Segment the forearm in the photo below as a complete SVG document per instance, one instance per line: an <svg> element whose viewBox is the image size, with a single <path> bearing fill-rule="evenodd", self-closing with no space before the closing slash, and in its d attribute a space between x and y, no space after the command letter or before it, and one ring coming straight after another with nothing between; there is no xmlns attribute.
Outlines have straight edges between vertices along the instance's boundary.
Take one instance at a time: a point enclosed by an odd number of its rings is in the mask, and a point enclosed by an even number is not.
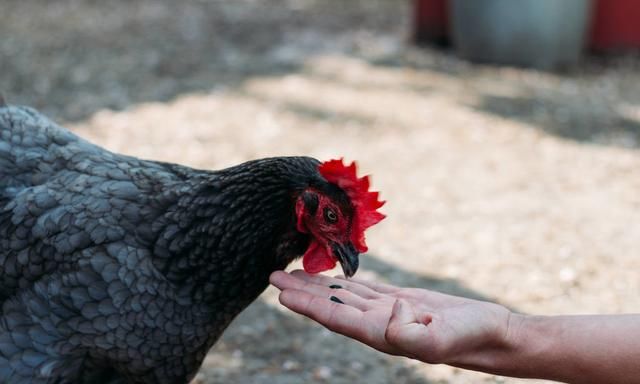
<svg viewBox="0 0 640 384"><path fill-rule="evenodd" d="M638 383L640 379L640 315L582 316L561 316L549 317L512 315L507 336L505 348L495 351L493 358L486 360L490 366L476 368L489 368L481 370L504 375L555 380L572 383Z"/></svg>

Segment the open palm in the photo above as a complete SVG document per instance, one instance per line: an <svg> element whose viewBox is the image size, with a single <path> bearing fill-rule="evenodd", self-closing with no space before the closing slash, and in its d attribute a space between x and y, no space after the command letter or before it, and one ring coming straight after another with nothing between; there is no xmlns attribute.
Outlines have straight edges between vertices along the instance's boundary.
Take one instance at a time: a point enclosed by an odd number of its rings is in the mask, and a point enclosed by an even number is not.
<svg viewBox="0 0 640 384"><path fill-rule="evenodd" d="M271 274L271 283L281 289L280 302L291 310L309 317L331 330L355 339L383 352L410 357L431 363L445 363L468 368L472 368L483 362L478 361L487 349L500 349L507 345L510 311L504 307L496 304L448 295L428 290L413 288L401 288L385 284L354 279L334 278L321 275L310 275L302 271L295 271L290 274L279 271Z"/></svg>

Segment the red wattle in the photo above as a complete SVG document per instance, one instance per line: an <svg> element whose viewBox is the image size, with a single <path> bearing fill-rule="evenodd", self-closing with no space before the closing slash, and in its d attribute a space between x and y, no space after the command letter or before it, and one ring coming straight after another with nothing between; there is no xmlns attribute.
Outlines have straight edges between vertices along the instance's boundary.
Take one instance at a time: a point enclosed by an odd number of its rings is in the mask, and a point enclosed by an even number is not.
<svg viewBox="0 0 640 384"><path fill-rule="evenodd" d="M307 250L303 256L303 267L306 273L317 273L332 269L336 266L337 261L331 255L326 247L324 247L313 239Z"/></svg>

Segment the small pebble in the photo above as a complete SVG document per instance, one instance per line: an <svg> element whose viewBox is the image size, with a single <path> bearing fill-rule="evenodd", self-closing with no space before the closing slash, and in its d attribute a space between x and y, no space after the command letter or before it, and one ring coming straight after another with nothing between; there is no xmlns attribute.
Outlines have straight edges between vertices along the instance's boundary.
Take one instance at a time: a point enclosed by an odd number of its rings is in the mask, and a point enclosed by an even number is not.
<svg viewBox="0 0 640 384"><path fill-rule="evenodd" d="M576 280L577 276L576 271L573 269L569 267L563 267L559 272L559 277L560 281L567 283L573 282Z"/></svg>
<svg viewBox="0 0 640 384"><path fill-rule="evenodd" d="M322 366L315 369L313 375L314 379L319 380L327 380L331 379L332 375L332 371L330 367L326 366Z"/></svg>
<svg viewBox="0 0 640 384"><path fill-rule="evenodd" d="M286 360L282 365L282 369L285 371L295 371L300 369L300 365L298 362L290 360Z"/></svg>

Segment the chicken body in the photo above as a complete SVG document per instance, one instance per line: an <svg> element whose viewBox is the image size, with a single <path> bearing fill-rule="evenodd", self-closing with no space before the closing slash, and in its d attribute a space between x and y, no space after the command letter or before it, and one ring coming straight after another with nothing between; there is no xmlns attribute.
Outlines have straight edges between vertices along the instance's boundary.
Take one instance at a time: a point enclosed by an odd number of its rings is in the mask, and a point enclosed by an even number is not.
<svg viewBox="0 0 640 384"><path fill-rule="evenodd" d="M177 165L156 162L115 154L87 142L60 127L29 107L0 106L0 383L185 383L195 374L207 352L233 318L266 288L270 272L284 267L307 248L310 237L295 230L294 197L309 186L319 190L331 188L317 171L318 160L302 157L262 159L212 173Z"/></svg>

